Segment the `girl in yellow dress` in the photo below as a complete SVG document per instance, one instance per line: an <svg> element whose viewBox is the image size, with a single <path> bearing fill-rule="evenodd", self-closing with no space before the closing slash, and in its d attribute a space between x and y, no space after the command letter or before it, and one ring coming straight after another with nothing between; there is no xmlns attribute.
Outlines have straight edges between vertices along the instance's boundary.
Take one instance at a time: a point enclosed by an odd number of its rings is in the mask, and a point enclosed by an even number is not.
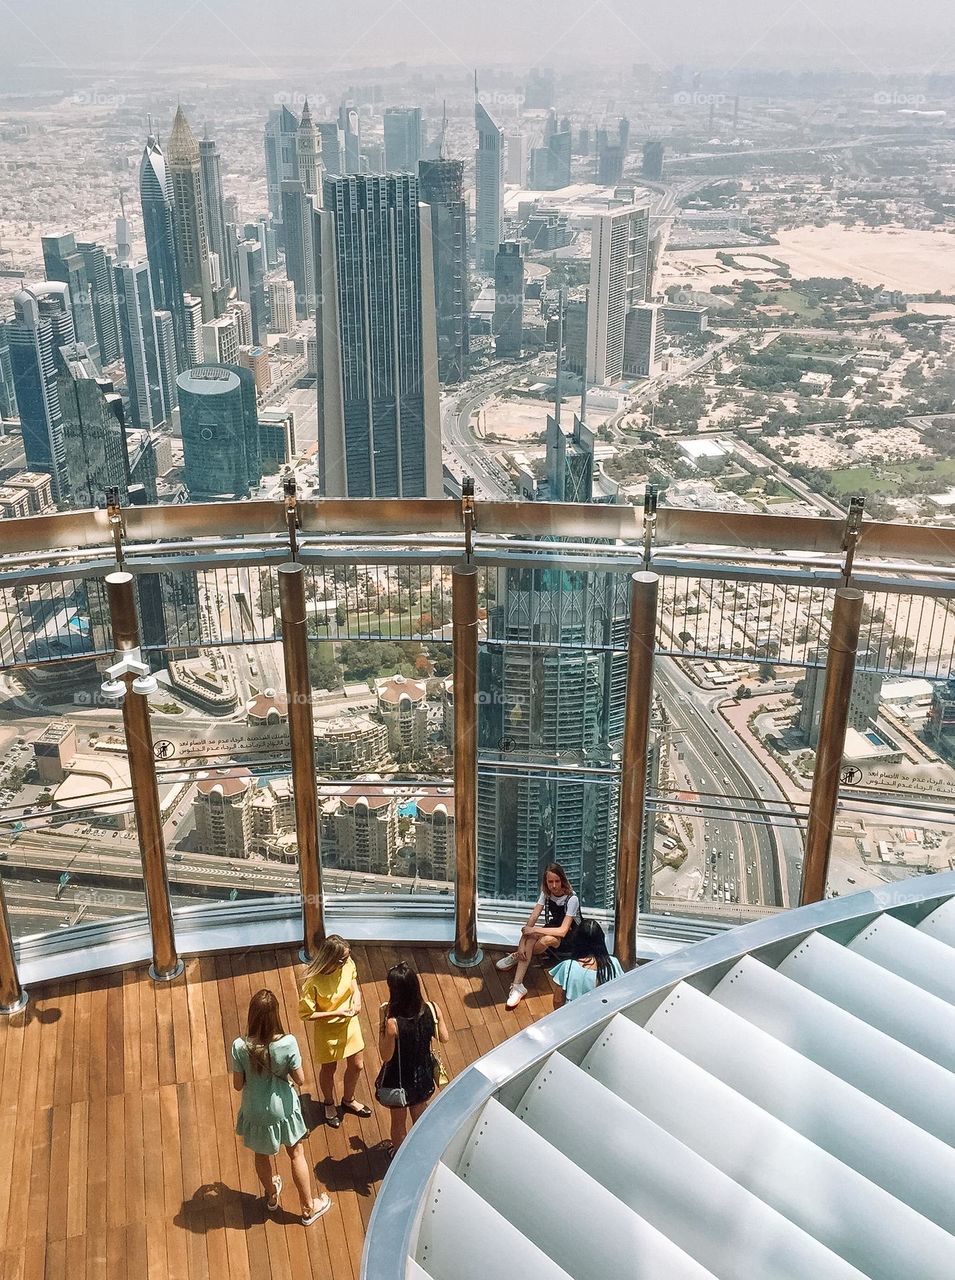
<svg viewBox="0 0 955 1280"><path fill-rule="evenodd" d="M324 1107L325 1123L336 1129L342 1122L335 1100L335 1076L338 1062L345 1061L341 1111L364 1118L371 1117L370 1107L355 1100L355 1090L362 1072L364 1044L358 1016L361 1008L361 995L355 967L348 942L338 935L330 935L320 945L306 971L299 1006L300 1016L312 1025L314 1061L319 1065L319 1089Z"/></svg>

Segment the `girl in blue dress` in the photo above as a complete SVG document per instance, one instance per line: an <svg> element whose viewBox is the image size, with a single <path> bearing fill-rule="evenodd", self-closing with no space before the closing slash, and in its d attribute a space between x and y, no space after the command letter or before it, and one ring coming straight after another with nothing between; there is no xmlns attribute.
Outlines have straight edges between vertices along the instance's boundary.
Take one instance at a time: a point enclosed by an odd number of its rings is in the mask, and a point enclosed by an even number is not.
<svg viewBox="0 0 955 1280"><path fill-rule="evenodd" d="M255 1169L266 1197L266 1208L277 1212L283 1184L282 1176L273 1172L273 1159L284 1145L288 1152L293 1180L300 1197L302 1224L310 1225L331 1207L331 1198L325 1193L316 1198L303 1144L307 1133L295 1085L300 1086L305 1082L298 1045L294 1037L285 1033L279 1014L278 1001L272 992L264 988L254 995L249 1006L246 1036L235 1039L231 1051L234 1088L243 1094L235 1131L254 1154Z"/></svg>
<svg viewBox="0 0 955 1280"><path fill-rule="evenodd" d="M553 996L553 1006L556 1010L565 1004L622 975L623 969L618 959L609 955L603 930L597 921L585 918L574 931L569 943L570 957L562 961L550 970L550 975L556 985Z"/></svg>

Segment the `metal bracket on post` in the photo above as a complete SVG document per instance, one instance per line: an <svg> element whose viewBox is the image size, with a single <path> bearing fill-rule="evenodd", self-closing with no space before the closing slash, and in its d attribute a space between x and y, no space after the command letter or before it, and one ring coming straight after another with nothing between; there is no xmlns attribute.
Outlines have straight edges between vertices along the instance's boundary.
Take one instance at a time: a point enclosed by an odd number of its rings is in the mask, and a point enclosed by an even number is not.
<svg viewBox="0 0 955 1280"><path fill-rule="evenodd" d="M109 486L106 490L107 513L115 551L117 568L121 571L124 567L124 554L123 541L125 533L119 495L119 490L117 486Z"/></svg>
<svg viewBox="0 0 955 1280"><path fill-rule="evenodd" d="M296 482L294 477L289 477L284 480L283 488L287 528L290 547L290 558L293 563L298 561L298 531L300 527L297 509L297 503Z"/></svg>
<svg viewBox="0 0 955 1280"><path fill-rule="evenodd" d="M658 497L658 490L656 485L648 484L645 491L644 510L644 524L643 529L644 539L643 554L644 572L649 572L656 532L656 528Z"/></svg>
<svg viewBox="0 0 955 1280"><path fill-rule="evenodd" d="M474 496L474 478L467 476L462 479L462 518L465 540L465 562L471 563L473 555L473 532L475 525Z"/></svg>
<svg viewBox="0 0 955 1280"><path fill-rule="evenodd" d="M850 500L843 537L842 548L846 554L843 569L843 586L850 586L854 558L863 530L863 524L865 501L864 496L854 496Z"/></svg>

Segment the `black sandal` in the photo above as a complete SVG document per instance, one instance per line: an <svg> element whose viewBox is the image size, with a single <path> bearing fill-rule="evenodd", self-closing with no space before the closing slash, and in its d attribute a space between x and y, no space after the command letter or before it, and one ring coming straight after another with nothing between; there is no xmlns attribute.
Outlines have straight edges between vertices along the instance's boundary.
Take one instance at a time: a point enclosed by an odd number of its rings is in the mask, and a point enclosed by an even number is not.
<svg viewBox="0 0 955 1280"><path fill-rule="evenodd" d="M327 1126L338 1129L341 1125L341 1118L338 1112L338 1108L333 1104L323 1104L323 1112L324 1122Z"/></svg>
<svg viewBox="0 0 955 1280"><path fill-rule="evenodd" d="M353 1099L349 1101L342 1100L341 1109L342 1111L360 1118L369 1118L373 1114L371 1108Z"/></svg>

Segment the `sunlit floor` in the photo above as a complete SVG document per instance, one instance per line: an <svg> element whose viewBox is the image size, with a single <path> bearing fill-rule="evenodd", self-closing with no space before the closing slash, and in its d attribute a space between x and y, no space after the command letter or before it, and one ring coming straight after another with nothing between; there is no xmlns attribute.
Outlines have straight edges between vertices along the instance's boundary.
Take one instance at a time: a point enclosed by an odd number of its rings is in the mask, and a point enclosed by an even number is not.
<svg viewBox="0 0 955 1280"><path fill-rule="evenodd" d="M26 1012L0 1025L0 1280L143 1280L226 1280L357 1276L364 1236L378 1186L388 1169L383 1143L388 1131L388 1114L376 1106L371 1120L345 1117L338 1131L324 1126L307 1038L297 1016L300 967L293 949L280 949L189 960L184 977L169 985L155 985L143 969L36 987ZM231 1087L228 1047L243 1028L249 996L264 985L277 992L289 1030L298 1035L308 1079L303 1094L310 1161L319 1183L335 1198L332 1210L309 1228L301 1227L286 1158L280 1155L286 1211L266 1216L250 1156L233 1133L240 1096ZM389 966L404 958L421 972L427 996L441 1004L454 1034L443 1052L451 1076L551 1008L548 978L538 969L528 975L529 996L514 1014L503 1009L508 983L489 957L473 972L452 971L443 950L421 946L356 946L353 951L363 988L362 1024L366 1046L363 1098L370 1101L379 1063L374 1025Z"/></svg>

